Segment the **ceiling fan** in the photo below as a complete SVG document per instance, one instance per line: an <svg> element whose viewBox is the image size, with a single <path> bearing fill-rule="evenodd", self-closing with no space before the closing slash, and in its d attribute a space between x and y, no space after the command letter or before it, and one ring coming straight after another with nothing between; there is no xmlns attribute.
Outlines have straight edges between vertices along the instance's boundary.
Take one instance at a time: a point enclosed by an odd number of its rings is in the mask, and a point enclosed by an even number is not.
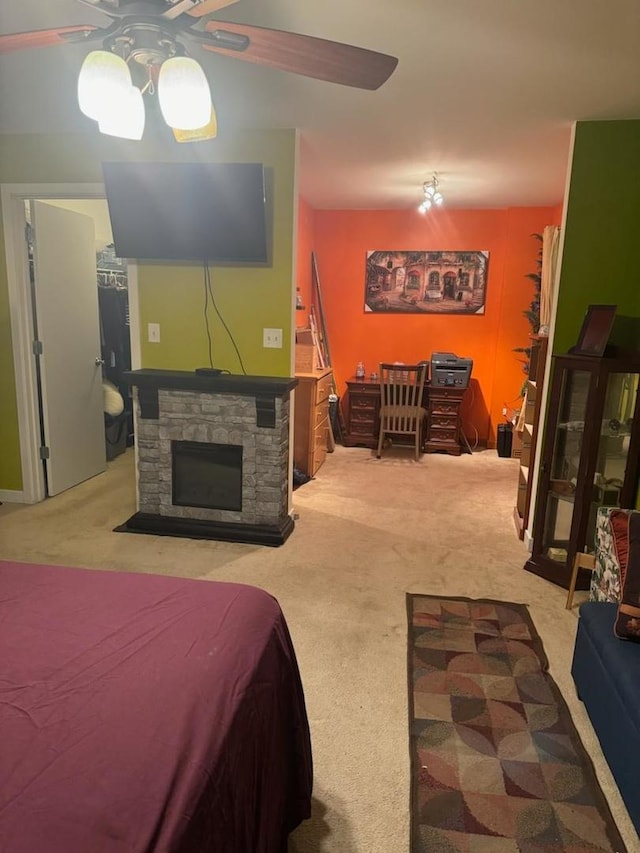
<svg viewBox="0 0 640 853"><path fill-rule="evenodd" d="M142 66L147 71L159 67L166 59L187 54L181 39L193 41L201 48L235 58L326 81L369 90L376 90L389 78L397 64L397 58L363 48L291 32L207 19L201 23L199 19L238 1L234 0L77 0L113 19L111 25L103 28L90 25L62 26L58 28L0 35L0 54L61 44L102 42L103 49L119 54L131 67Z"/></svg>

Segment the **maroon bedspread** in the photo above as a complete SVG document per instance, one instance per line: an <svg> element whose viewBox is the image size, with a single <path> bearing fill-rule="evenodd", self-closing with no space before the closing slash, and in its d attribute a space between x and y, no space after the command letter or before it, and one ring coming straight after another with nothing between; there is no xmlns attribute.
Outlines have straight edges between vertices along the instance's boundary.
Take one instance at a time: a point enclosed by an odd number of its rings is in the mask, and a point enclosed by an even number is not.
<svg viewBox="0 0 640 853"><path fill-rule="evenodd" d="M282 853L288 832L309 815L312 778L310 739L298 667L285 620L277 602L265 592L249 586L146 575L0 562L0 849L5 853L93 853L131 851L170 851L174 853Z"/></svg>

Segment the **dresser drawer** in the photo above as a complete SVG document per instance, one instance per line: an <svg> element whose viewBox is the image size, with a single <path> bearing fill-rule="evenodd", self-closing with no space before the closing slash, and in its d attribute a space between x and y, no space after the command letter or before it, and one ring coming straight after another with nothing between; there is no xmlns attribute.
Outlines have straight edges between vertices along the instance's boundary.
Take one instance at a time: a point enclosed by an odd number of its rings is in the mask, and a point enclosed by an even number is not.
<svg viewBox="0 0 640 853"><path fill-rule="evenodd" d="M313 446L311 449L309 466L311 475L315 474L325 460L327 452L328 436L329 423L327 418L316 429Z"/></svg>
<svg viewBox="0 0 640 853"><path fill-rule="evenodd" d="M349 427L349 435L372 437L375 433L375 425L374 421L365 421L351 420Z"/></svg>
<svg viewBox="0 0 640 853"><path fill-rule="evenodd" d="M311 453L310 460L310 468L309 472L311 476L314 476L325 460L327 452L325 447L319 447Z"/></svg>
<svg viewBox="0 0 640 853"><path fill-rule="evenodd" d="M459 410L459 404L456 402L449 402L437 399L433 400L430 408L432 415L443 415L456 414Z"/></svg>
<svg viewBox="0 0 640 853"><path fill-rule="evenodd" d="M314 423L314 428L317 428L320 423L328 418L329 406L329 402L327 397L315 406L313 419Z"/></svg>
<svg viewBox="0 0 640 853"><path fill-rule="evenodd" d="M432 414L431 423L433 428L456 428L458 425L458 417L457 413L450 414L446 414L438 412L433 412Z"/></svg>
<svg viewBox="0 0 640 853"><path fill-rule="evenodd" d="M331 371L324 376L320 378L316 384L316 395L315 402L318 404L325 400L328 400L332 387L333 381Z"/></svg>
<svg viewBox="0 0 640 853"><path fill-rule="evenodd" d="M433 424L429 432L429 442L448 443L458 444L458 428L439 428Z"/></svg>
<svg viewBox="0 0 640 853"><path fill-rule="evenodd" d="M375 408L366 408L351 408L350 413L349 424L360 423L374 424L377 419L377 413Z"/></svg>
<svg viewBox="0 0 640 853"><path fill-rule="evenodd" d="M376 399L370 397L360 396L355 396L350 398L350 410L353 412L360 411L375 412L378 408Z"/></svg>
<svg viewBox="0 0 640 853"><path fill-rule="evenodd" d="M450 387L437 386L429 388L429 394L430 398L435 400L444 399L452 399L458 401L460 401L464 395L465 390L458 387Z"/></svg>
<svg viewBox="0 0 640 853"><path fill-rule="evenodd" d="M369 397L373 399L380 399L380 392L379 387L365 384L352 383L348 383L348 387L350 396L355 397L356 395L360 396L360 395Z"/></svg>

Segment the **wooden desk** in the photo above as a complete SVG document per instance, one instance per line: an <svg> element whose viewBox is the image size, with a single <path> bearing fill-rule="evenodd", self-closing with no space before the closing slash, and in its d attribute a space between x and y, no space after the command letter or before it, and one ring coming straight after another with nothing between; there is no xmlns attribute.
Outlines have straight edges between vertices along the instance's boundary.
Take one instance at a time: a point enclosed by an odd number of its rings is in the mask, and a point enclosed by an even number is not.
<svg viewBox="0 0 640 853"><path fill-rule="evenodd" d="M425 452L446 452L452 455L461 455L462 445L460 408L466 390L449 386L431 386L428 382L424 389L422 401L428 413L427 424L423 446ZM363 446L373 448L377 448L379 427L380 389L379 380L353 378L347 380L346 433L343 440L345 446Z"/></svg>

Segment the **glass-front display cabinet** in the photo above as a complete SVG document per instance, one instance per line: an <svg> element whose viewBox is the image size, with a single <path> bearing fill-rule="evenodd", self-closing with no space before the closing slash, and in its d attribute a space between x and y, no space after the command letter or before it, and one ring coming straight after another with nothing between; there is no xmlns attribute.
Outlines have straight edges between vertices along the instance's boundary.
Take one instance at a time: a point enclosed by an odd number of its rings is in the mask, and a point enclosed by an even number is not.
<svg viewBox="0 0 640 853"><path fill-rule="evenodd" d="M640 396L639 392L640 357L615 358L574 355L561 355L552 357L552 374L533 524L533 548L524 568L568 589L575 554L582 551L593 552L597 508L601 506L631 507L635 505L640 473ZM588 589L589 574L578 576L577 589Z"/></svg>

